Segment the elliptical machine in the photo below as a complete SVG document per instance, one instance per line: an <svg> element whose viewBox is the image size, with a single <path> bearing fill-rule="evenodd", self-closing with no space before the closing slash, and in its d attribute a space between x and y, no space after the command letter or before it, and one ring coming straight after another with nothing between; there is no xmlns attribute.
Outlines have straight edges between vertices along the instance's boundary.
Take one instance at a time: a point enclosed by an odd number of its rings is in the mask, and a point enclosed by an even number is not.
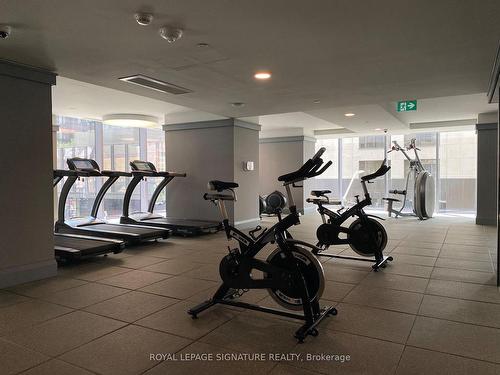
<svg viewBox="0 0 500 375"><path fill-rule="evenodd" d="M336 212L327 209L324 205L332 204L326 195L332 191L327 190L315 190L311 191L312 198L308 198L306 201L317 205L323 222L318 228L316 233L318 241L317 245L312 251L314 255L327 257L372 262L372 269L377 272L380 267L384 268L388 262L393 260L393 256L384 256L383 251L386 246L388 238L386 230L375 218L383 220L377 216L366 214L363 208L372 204L372 200L367 188L367 184L372 180L386 174L391 169L386 164L385 158L381 165L377 171L368 175L362 176L360 180L364 194L364 199L360 200L358 195L355 196L357 203L353 206L346 210L342 208ZM348 244L360 257L355 257L323 253L332 245L339 245L342 244ZM348 228L341 225L348 219L355 216L358 218L352 222ZM340 238L341 233L345 234L346 238Z"/></svg>
<svg viewBox="0 0 500 375"><path fill-rule="evenodd" d="M236 201L236 194L234 190L239 185L233 182L209 181L209 188L215 192L206 193L203 198L218 205L223 221L224 229L228 240L235 239L239 244L239 248L229 249L229 253L221 260L219 268L222 283L212 298L192 308L188 312L193 318L197 318L198 314L216 304L229 305L306 321L294 334L300 343L309 335L317 336L319 332L316 327L327 316L337 314L337 310L331 306L320 308L319 301L325 286L323 269L320 262L305 247L314 248L314 246L301 241L294 240L289 237L287 229L300 223L299 217L290 188L296 183L321 174L330 166L331 162L324 164L321 156L326 148L322 148L297 171L281 176L277 179L283 183L288 197L290 213L269 229L258 226L247 235L230 225L224 201ZM267 289L271 297L280 305L289 310L303 310L302 314L236 301L236 299L251 289ZM276 243L277 247L265 261L256 258L257 254L269 243ZM258 278L251 273L255 270L262 272L262 278ZM255 234L262 230L260 235Z"/></svg>
<svg viewBox="0 0 500 375"><path fill-rule="evenodd" d="M382 199L388 202L387 206L388 216L391 217L393 213L396 219L399 216L416 216L421 220L427 219L433 216L435 208L435 181L433 176L425 168L421 162L418 153L421 150L415 145L416 139L412 138L406 148L406 150L397 143L397 141L393 141L393 145L388 152L397 151L402 152L405 157L409 162L409 169L405 181L405 186L404 190L393 189L388 191L391 194L404 196L399 210L393 208L394 202L401 202L399 198L387 197ZM413 212L403 212L408 200L408 189L410 178L413 180ZM416 159L411 159L407 151L413 150Z"/></svg>

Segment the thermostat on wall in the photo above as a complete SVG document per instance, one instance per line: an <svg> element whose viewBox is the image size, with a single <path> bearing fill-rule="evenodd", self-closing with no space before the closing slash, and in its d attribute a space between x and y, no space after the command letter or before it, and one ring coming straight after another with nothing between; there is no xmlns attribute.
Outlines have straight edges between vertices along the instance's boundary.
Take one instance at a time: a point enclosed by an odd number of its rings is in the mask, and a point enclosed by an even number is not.
<svg viewBox="0 0 500 375"><path fill-rule="evenodd" d="M254 169L254 162L252 161L244 161L243 164L243 170L246 171L253 171Z"/></svg>

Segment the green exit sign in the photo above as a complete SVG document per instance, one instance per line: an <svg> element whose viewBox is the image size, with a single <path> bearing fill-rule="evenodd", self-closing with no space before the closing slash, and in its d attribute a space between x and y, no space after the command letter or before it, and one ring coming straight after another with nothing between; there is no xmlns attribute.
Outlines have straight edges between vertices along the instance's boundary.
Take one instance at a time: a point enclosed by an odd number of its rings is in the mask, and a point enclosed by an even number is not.
<svg viewBox="0 0 500 375"><path fill-rule="evenodd" d="M409 100L405 101L399 101L397 104L397 112L414 111L418 110L417 109L417 100Z"/></svg>

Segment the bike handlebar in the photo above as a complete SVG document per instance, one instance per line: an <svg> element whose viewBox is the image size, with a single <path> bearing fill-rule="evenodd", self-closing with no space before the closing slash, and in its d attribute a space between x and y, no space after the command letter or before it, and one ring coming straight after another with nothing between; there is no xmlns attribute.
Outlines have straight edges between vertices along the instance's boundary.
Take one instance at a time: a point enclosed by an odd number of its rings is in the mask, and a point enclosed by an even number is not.
<svg viewBox="0 0 500 375"><path fill-rule="evenodd" d="M324 163L320 156L327 150L322 146L316 153L313 157L305 162L297 171L282 175L278 177L278 181L281 181L285 183L297 182L309 178L317 176L325 171L331 164L331 162L327 163L322 169L321 167Z"/></svg>

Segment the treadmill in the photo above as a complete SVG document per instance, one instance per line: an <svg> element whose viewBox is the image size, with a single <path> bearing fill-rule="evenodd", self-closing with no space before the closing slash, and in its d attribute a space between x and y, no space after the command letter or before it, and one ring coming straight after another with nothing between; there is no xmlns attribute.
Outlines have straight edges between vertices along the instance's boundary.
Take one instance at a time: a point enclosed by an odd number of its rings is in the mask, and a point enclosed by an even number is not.
<svg viewBox="0 0 500 375"><path fill-rule="evenodd" d="M122 240L129 244L134 244L152 240L165 239L170 237L171 231L164 228L140 225L120 224L114 224L108 223L97 218L99 207L106 193L113 184L119 177L126 176L131 176L131 174L126 172L110 171L101 171L97 162L91 159L77 158L72 158L67 160L68 168L76 173L72 176L68 176L64 184L59 198L58 219L55 224L55 231L58 233L83 235L117 239ZM65 219L65 207L70 190L78 178L83 177L101 177L104 175L107 179L97 194L89 217Z"/></svg>
<svg viewBox="0 0 500 375"><path fill-rule="evenodd" d="M203 234L215 233L222 229L221 223L216 221L212 221L166 217L154 213L154 208L157 200L161 192L167 185L171 181L176 177L186 177L186 173L166 172L158 172L153 163L145 161L136 160L130 162L131 170L133 177L131 181L127 187L123 203L123 214L120 220L121 223L146 225L160 227L170 229L174 235L189 236L195 236ZM154 191L148 205L148 212L143 212L129 213L130 201L133 193L138 184L146 177L158 177L163 178Z"/></svg>
<svg viewBox="0 0 500 375"><path fill-rule="evenodd" d="M124 242L119 240L100 238L88 236L70 234L54 233L54 244L55 256L57 260L62 260L71 261L83 259L90 257L112 253L117 254L121 252L125 246ZM68 170L54 170L53 175L53 184L54 188L65 176L75 176L76 172Z"/></svg>

